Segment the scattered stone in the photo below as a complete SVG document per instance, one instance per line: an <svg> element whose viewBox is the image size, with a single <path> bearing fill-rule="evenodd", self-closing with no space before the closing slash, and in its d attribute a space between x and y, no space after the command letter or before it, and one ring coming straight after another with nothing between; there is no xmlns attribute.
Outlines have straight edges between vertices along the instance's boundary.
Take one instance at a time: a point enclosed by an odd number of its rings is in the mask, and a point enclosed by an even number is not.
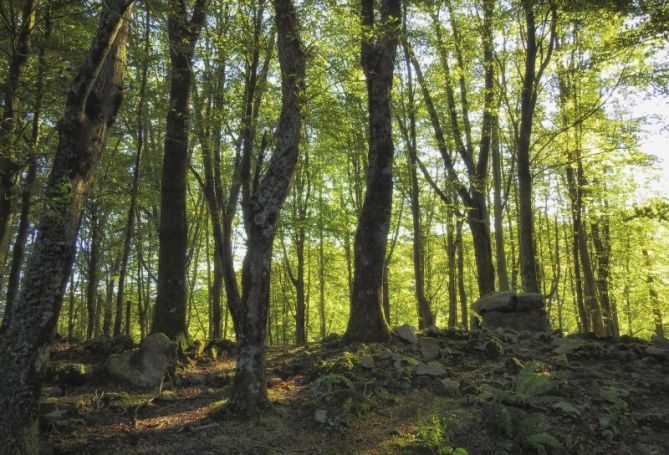
<svg viewBox="0 0 669 455"><path fill-rule="evenodd" d="M195 373L197 374L193 374L188 377L188 382L193 385L204 385L207 383L208 379L206 375L205 374Z"/></svg>
<svg viewBox="0 0 669 455"><path fill-rule="evenodd" d="M330 333L322 339L322 344L325 345L331 345L336 344L341 340L341 336L339 334L335 333Z"/></svg>
<svg viewBox="0 0 669 455"><path fill-rule="evenodd" d="M416 375L421 376L435 376L433 377L445 376L447 373L443 366L439 362L433 361L426 364L419 364L415 371Z"/></svg>
<svg viewBox="0 0 669 455"><path fill-rule="evenodd" d="M543 297L541 294L529 293L516 294L512 292L500 292L486 295L482 297L474 303L473 308L482 318L482 327L487 329L494 330L501 327L517 330L526 330L534 332L545 332L551 330L545 310Z"/></svg>
<svg viewBox="0 0 669 455"><path fill-rule="evenodd" d="M445 378L440 381L442 388L443 393L447 396L455 396L459 395L460 389L459 383L457 381L447 378Z"/></svg>
<svg viewBox="0 0 669 455"><path fill-rule="evenodd" d="M424 361L430 361L438 359L441 355L440 348L439 344L435 338L429 337L422 337L418 339L418 345L422 356Z"/></svg>
<svg viewBox="0 0 669 455"><path fill-rule="evenodd" d="M552 350L553 353L558 355L562 354L566 355L570 355L574 353L581 348L582 344L579 341L571 339L559 338L554 341L558 346Z"/></svg>
<svg viewBox="0 0 669 455"><path fill-rule="evenodd" d="M374 360L371 356L368 355L363 357L359 363L359 364L362 368L369 369L373 369L375 365Z"/></svg>
<svg viewBox="0 0 669 455"><path fill-rule="evenodd" d="M393 357L393 353L389 350L388 349L384 349L382 350L376 354L377 358L377 359L381 360L381 361L390 359Z"/></svg>
<svg viewBox="0 0 669 455"><path fill-rule="evenodd" d="M313 415L314 420L318 423L323 424L327 423L328 418L328 414L327 410L323 409L317 409L314 413L314 417Z"/></svg>
<svg viewBox="0 0 669 455"><path fill-rule="evenodd" d="M494 359L498 359L502 355L504 354L504 348L501 343L498 339L490 338L484 345L484 350L488 358Z"/></svg>
<svg viewBox="0 0 669 455"><path fill-rule="evenodd" d="M655 358L659 360L669 360L669 349L664 349L655 345L649 345L645 350L646 354Z"/></svg>
<svg viewBox="0 0 669 455"><path fill-rule="evenodd" d="M139 387L156 387L160 385L166 373L173 373L176 365L176 351L177 343L168 339L164 334L158 333L151 335L145 339L140 348L109 356L105 364L105 369L112 377Z"/></svg>
<svg viewBox="0 0 669 455"><path fill-rule="evenodd" d="M395 328L393 331L395 334L405 341L411 344L416 344L417 342L416 330L412 325L405 324Z"/></svg>

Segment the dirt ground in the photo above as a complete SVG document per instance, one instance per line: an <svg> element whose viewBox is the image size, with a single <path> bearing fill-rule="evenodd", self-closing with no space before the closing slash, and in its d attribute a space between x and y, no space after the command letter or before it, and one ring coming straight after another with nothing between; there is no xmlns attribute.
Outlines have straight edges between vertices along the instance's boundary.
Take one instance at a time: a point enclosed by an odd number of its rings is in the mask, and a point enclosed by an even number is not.
<svg viewBox="0 0 669 455"><path fill-rule="evenodd" d="M234 370L234 359L224 354L213 359L205 352L186 362L159 390L137 390L107 379L102 368L104 356L89 353L80 343L58 342L53 346L53 364L82 363L93 373L84 380L70 377L53 380L45 387L41 410L44 453L63 454L413 454L537 454L669 454L669 350L664 346L626 337L620 340L595 340L552 333L535 334L509 331L467 333L437 329L408 341L396 335L388 344L340 346L335 338L328 344L312 344L298 348L270 349L266 360L271 408L255 419L220 418L215 411L224 408Z"/></svg>

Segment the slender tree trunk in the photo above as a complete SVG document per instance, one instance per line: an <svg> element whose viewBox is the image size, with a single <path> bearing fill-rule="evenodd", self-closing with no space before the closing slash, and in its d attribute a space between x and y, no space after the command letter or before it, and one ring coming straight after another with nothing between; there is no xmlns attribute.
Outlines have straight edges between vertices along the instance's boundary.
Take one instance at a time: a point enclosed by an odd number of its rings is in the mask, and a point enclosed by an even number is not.
<svg viewBox="0 0 669 455"><path fill-rule="evenodd" d="M319 187L319 200L318 198L319 206L319 312L320 330L319 330L321 339L325 338L327 329L326 324L325 290L325 266L324 243L324 225L323 214L324 208L322 194L322 183Z"/></svg>
<svg viewBox="0 0 669 455"><path fill-rule="evenodd" d="M5 454L35 454L39 453L38 418L38 404L49 354L48 346L53 337L71 267L78 228L86 192L94 175L95 165L104 146L119 107L122 95L121 83L125 65L125 31L133 0L111 0L102 11L97 35L69 90L63 118L59 124L59 143L44 195L46 209L41 213L34 247L28 259L20 294L12 320L0 342L0 363L3 367L0 383L0 436Z"/></svg>
<svg viewBox="0 0 669 455"><path fill-rule="evenodd" d="M190 343L186 322L186 254L188 233L186 215L186 173L188 165L189 116L193 81L191 69L195 45L205 18L206 0L197 0L191 20L187 18L186 6L184 0L169 0L168 31L171 67L170 84L170 107L167 115L161 187L161 194L158 291L154 313L152 333L161 332L177 342L182 349Z"/></svg>
<svg viewBox="0 0 669 455"><path fill-rule="evenodd" d="M502 185L502 171L501 154L499 138L499 119L496 114L493 121L492 150L492 170L494 194L494 219L495 241L496 265L498 284L499 291L509 291L509 286L504 239L503 216Z"/></svg>
<svg viewBox="0 0 669 455"><path fill-rule="evenodd" d="M28 60L32 50L31 37L35 25L36 7L34 0L24 0L20 25L13 25L12 41L10 49L8 74L4 86L4 108L0 122L0 274L2 273L9 248L19 192L19 180L21 168L17 150L20 137L19 126L19 120L22 115L20 103L21 98L20 94L21 86L24 81Z"/></svg>
<svg viewBox="0 0 669 455"><path fill-rule="evenodd" d="M274 0L275 15L282 86L282 108L276 136L276 145L267 170L255 190L251 192L250 154L243 156L241 171L244 198L243 203L245 228L247 235L247 251L243 262L241 307L238 334L239 351L229 407L235 412L247 415L253 415L268 402L264 365L265 341L269 303L269 292L273 243L280 210L287 196L298 158L302 128L305 91L305 70L306 54L301 42L299 24L292 0Z"/></svg>
<svg viewBox="0 0 669 455"><path fill-rule="evenodd" d="M86 339L89 340L98 333L96 329L98 318L97 319L98 308L97 295L100 251L100 244L102 240L102 234L98 214L98 208L96 204L91 207L90 222L90 250L88 262L87 299L88 322L86 335Z"/></svg>
<svg viewBox="0 0 669 455"><path fill-rule="evenodd" d="M454 220L453 207L447 204L446 215L446 244L448 263L448 285L449 307L449 313L448 328L455 328L457 324L457 283L458 269L456 269L456 262L457 246L455 232L456 229Z"/></svg>
<svg viewBox="0 0 669 455"><path fill-rule="evenodd" d="M535 247L532 198L533 194L532 185L532 177L530 165L530 153L533 121L537 99L537 88L543 72L551 58L555 37L555 29L557 18L557 11L553 8L551 12L550 36L537 71L536 61L539 52L536 37L536 29L534 9L535 0L523 0L526 26L525 65L522 88L521 102L520 126L516 145L519 207L518 212L519 240L519 249L523 290L527 292L539 293L540 289L537 274L537 264Z"/></svg>
<svg viewBox="0 0 669 455"><path fill-rule="evenodd" d="M23 191L21 201L21 211L12 256L11 266L7 286L7 293L3 325L7 323L18 294L21 271L23 264L26 243L29 231L30 223L29 219L32 199L33 189L37 174L36 151L40 138L40 129L42 105L44 93L45 74L48 70L45 57L46 45L42 44L39 49L37 83L36 88L36 98L33 111L32 128L32 135L30 147L30 155L28 161L28 170L23 185ZM50 37L51 29L51 16L50 9L48 6L44 19L44 30L42 38L47 43Z"/></svg>
<svg viewBox="0 0 669 455"><path fill-rule="evenodd" d="M404 46L406 66L408 108L408 124L403 129L407 151L407 156L410 184L409 194L412 217L413 237L412 247L415 284L415 293L417 304L419 326L420 330L434 325L434 317L430 302L426 296L425 289L424 260L424 250L421 221L420 190L418 182L417 169L416 125L413 80L410 58L407 46ZM406 9L404 15L404 33L406 33Z"/></svg>
<svg viewBox="0 0 669 455"><path fill-rule="evenodd" d="M141 160L145 142L145 120L144 116L146 105L146 89L148 70L148 56L142 62L141 71L137 117L136 150L130 195L130 204L128 208L126 225L124 231L124 239L119 274L118 288L116 300L116 316L114 326L114 336L121 335L122 311L125 298L125 283L133 233L136 208L139 191L139 183ZM149 8L146 6L144 24L144 52L146 56L150 49L150 17ZM130 337L129 317L126 317L125 335ZM126 312L129 313L129 307Z"/></svg>
<svg viewBox="0 0 669 455"><path fill-rule="evenodd" d="M383 281L385 261L385 251L390 224L393 191L392 170L394 150L392 134L391 101L395 54L398 42L398 26L401 13L401 0L381 0L380 23L375 26L375 9L373 0L361 0L362 35L361 60L367 83L369 123L369 144L366 192L356 231L354 254L354 272L350 315L345 336L345 341L386 341L389 336L389 328L383 313Z"/></svg>
<svg viewBox="0 0 669 455"><path fill-rule="evenodd" d="M462 222L458 220L456 228L457 259L457 282L461 313L461 323L464 330L468 330L469 325L468 314L468 301L465 287L464 264L464 245L462 231Z"/></svg>
<svg viewBox="0 0 669 455"><path fill-rule="evenodd" d="M659 296L655 286L655 278L652 272L652 267L649 254L646 249L642 249L642 253L647 271L647 277L646 281L648 290L649 298L653 316L655 327L654 326L655 335L660 338L665 338L665 333L663 319L663 315L660 307Z"/></svg>

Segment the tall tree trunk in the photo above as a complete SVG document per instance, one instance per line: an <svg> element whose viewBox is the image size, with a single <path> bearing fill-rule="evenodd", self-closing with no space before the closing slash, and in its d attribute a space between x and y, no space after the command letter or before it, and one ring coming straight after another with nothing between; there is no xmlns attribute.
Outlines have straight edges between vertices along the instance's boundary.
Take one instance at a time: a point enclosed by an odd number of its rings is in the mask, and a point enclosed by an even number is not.
<svg viewBox="0 0 669 455"><path fill-rule="evenodd" d="M35 24L36 13L35 2L31 0L24 0L20 25L13 25L12 35L13 41L10 49L8 74L4 86L4 108L0 122L0 274L2 273L9 248L18 197L19 179L21 168L17 150L20 136L18 120L22 117L20 102L21 98L20 94L21 86L24 81L26 69L31 51L31 37Z"/></svg>
<svg viewBox="0 0 669 455"><path fill-rule="evenodd" d="M99 279L98 277L100 253L100 244L102 240L102 232L100 228L97 205L92 205L90 211L90 249L88 261L87 298L88 325L87 326L86 339L90 340L93 336L97 334L96 328L98 319L97 316L98 310L97 291Z"/></svg>
<svg viewBox="0 0 669 455"><path fill-rule="evenodd" d="M407 46L404 46L404 51L406 64L407 88L407 96L408 100L407 113L408 119L404 119L406 123L402 128L407 150L407 156L410 184L409 193L412 218L413 236L412 248L415 283L415 293L417 304L419 328L424 329L435 324L430 301L426 298L425 287L424 262L424 250L421 221L420 192L417 173L417 154L415 109L413 79L410 58ZM406 3L403 23L404 33L406 33Z"/></svg>
<svg viewBox="0 0 669 455"><path fill-rule="evenodd" d="M324 208L322 194L322 182L319 188L319 197L318 201L319 205L319 267L319 319L320 323L319 330L321 339L325 338L327 329L326 324L325 290L325 266L324 243L324 225L323 214Z"/></svg>
<svg viewBox="0 0 669 455"><path fill-rule="evenodd" d="M390 224L393 191L392 168L394 149L392 134L391 97L396 48L398 44L398 27L401 14L401 0L381 0L380 21L375 27L375 9L373 0L361 0L362 35L361 60L367 84L369 124L369 144L366 192L356 231L354 254L354 272L350 315L345 336L345 341L386 341L389 336L389 328L383 313L383 280L385 261L385 251Z"/></svg>
<svg viewBox="0 0 669 455"><path fill-rule="evenodd" d="M655 286L655 278L652 272L652 266L649 254L646 249L642 249L642 253L647 271L647 277L646 281L648 290L649 298L655 326L654 329L656 337L665 338L665 333L663 319L663 315L660 307L659 296Z"/></svg>
<svg viewBox="0 0 669 455"><path fill-rule="evenodd" d="M130 204L128 208L126 223L124 231L124 240L120 265L118 287L116 299L116 317L114 325L114 336L121 335L122 315L122 310L125 298L125 282L132 241L136 208L139 190L139 183L141 160L145 142L145 124L146 90L148 71L148 53L150 49L150 10L146 6L144 24L144 52L145 57L142 62L140 73L140 83L137 115L136 150L130 195ZM129 317L126 317L125 335L130 337L130 330ZM125 312L129 313L129 306Z"/></svg>
<svg viewBox="0 0 669 455"><path fill-rule="evenodd" d="M190 343L186 322L186 253L188 233L186 215L186 173L188 165L189 116L193 81L191 69L195 45L204 22L206 0L197 0L193 11L192 18L188 18L185 0L169 0L168 31L171 67L170 72L170 99L167 117L161 185L161 192L158 293L155 306L152 333L161 332L177 342L182 349Z"/></svg>
<svg viewBox="0 0 669 455"><path fill-rule="evenodd" d="M537 266L534 234L532 196L532 177L530 165L530 154L532 129L537 98L537 87L543 73L551 58L555 37L555 29L557 18L557 13L553 6L551 13L550 37L538 69L536 63L538 52L534 7L535 0L523 0L526 27L525 66L522 86L520 124L519 132L516 141L518 190L519 201L518 214L519 238L519 251L521 263L521 275L524 292L540 293L540 289L537 274Z"/></svg>
<svg viewBox="0 0 669 455"><path fill-rule="evenodd" d="M238 334L239 349L235 376L230 399L230 409L240 414L253 415L268 402L264 365L265 339L269 301L269 292L273 243L280 210L287 196L298 158L302 128L305 93L305 76L306 54L301 42L299 24L292 0L274 0L276 26L278 41L278 51L282 84L282 108L276 135L276 145L267 169L258 185L251 191L250 155L243 155L241 170L244 198L243 202L244 222L247 235L247 249L242 268L242 286L241 307Z"/></svg>
<svg viewBox="0 0 669 455"><path fill-rule="evenodd" d="M494 194L494 219L495 241L496 265L498 284L499 291L506 291L510 290L507 268L504 238L504 229L503 225L504 221L502 194L502 169L501 154L499 136L499 119L496 112L493 119L492 142L492 170Z"/></svg>
<svg viewBox="0 0 669 455"><path fill-rule="evenodd" d="M469 326L468 311L468 301L465 287L464 266L464 245L462 231L462 221L458 220L456 228L457 261L457 282L461 313L461 323L464 330L467 330Z"/></svg>
<svg viewBox="0 0 669 455"><path fill-rule="evenodd" d="M49 354L48 346L53 337L71 267L77 233L85 196L94 175L95 167L119 108L122 95L122 78L125 67L126 28L133 0L111 0L102 11L97 35L69 90L63 117L58 126L59 143L44 194L46 210L41 213L36 241L27 262L25 274L13 318L0 342L0 365L4 366L0 381L0 439L5 453L37 454L39 450L38 421L38 404Z"/></svg>
<svg viewBox="0 0 669 455"><path fill-rule="evenodd" d="M23 191L21 201L21 210L17 232L13 250L11 266L7 286L7 293L3 325L7 323L18 294L21 271L23 264L26 243L29 231L30 223L29 219L33 189L37 174L36 151L40 138L40 129L42 105L44 93L45 75L48 70L45 57L46 49L46 44L49 40L51 32L51 14L50 9L47 5L44 20L43 44L39 48L38 67L35 104L33 109L32 130L30 149L30 155L28 159L28 169L23 184Z"/></svg>

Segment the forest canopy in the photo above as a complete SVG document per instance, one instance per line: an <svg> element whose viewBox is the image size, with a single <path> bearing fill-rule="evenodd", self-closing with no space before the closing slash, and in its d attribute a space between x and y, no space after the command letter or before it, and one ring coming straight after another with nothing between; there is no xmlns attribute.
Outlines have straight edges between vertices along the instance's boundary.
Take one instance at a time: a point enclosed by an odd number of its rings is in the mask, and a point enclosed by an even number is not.
<svg viewBox="0 0 669 455"><path fill-rule="evenodd" d="M539 296L550 327L565 333L588 333L600 337L665 337L669 310L669 193L659 175L668 151L643 148L647 136L666 137L668 112L642 117L636 107L644 100L669 100L669 4L660 0L617 1L541 0L353 0L168 0L134 1L11 0L0 2L0 84L3 88L0 133L0 367L16 372L0 380L4 393L39 394L44 374L39 365L54 337L84 340L125 336L139 342L153 333L163 333L185 351L197 340L235 339L239 348L232 406L244 414L267 401L263 367L265 346L303 345L339 333L346 342L387 340L393 327L405 324L474 330L481 322L472 304L482 297L499 291ZM2 397L0 409L14 409L19 423L33 418ZM23 373L34 379L19 385Z"/></svg>

